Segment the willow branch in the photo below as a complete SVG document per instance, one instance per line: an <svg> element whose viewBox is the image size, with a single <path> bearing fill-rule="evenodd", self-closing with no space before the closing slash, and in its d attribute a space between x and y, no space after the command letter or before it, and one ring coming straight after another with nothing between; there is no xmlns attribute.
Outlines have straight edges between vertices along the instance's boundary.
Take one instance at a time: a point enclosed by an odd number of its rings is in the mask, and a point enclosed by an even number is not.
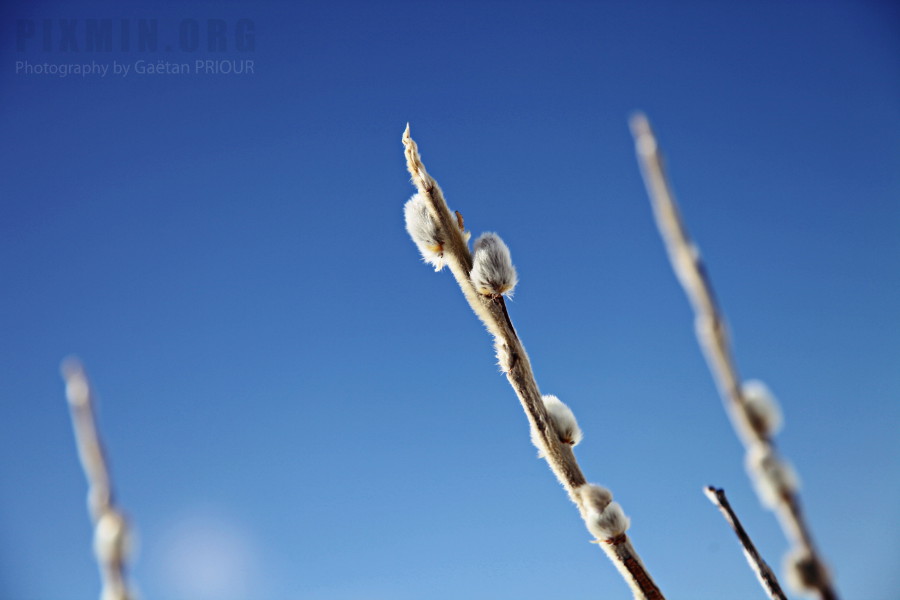
<svg viewBox="0 0 900 600"><path fill-rule="evenodd" d="M96 423L91 388L82 366L76 359L69 359L63 363L62 369L79 457L89 486L88 499L89 514L95 529L94 536L94 550L99 566L102 584L101 600L134 600L126 579L126 566L129 542L129 527L126 518L115 505L110 475Z"/></svg>
<svg viewBox="0 0 900 600"><path fill-rule="evenodd" d="M824 562L816 549L808 526L803 516L795 484L789 484L789 469L778 453L771 438L771 431L748 400L732 354L724 316L717 303L709 277L699 252L689 237L664 171L662 158L647 118L637 113L630 122L642 175L650 197L657 225L665 244L671 264L693 308L696 319L696 334L731 421L748 454L748 459L763 465L754 471L757 491L761 498L776 514L786 536L794 547L796 560L790 569L800 580L802 591L812 593L825 600L836 600L837 596Z"/></svg>
<svg viewBox="0 0 900 600"><path fill-rule="evenodd" d="M746 560L756 575L761 585L771 600L787 600L774 573L768 565L759 554L749 536L744 529L740 521L730 505L723 489L707 486L704 490L705 495L718 508L734 531L742 546Z"/></svg>
<svg viewBox="0 0 900 600"><path fill-rule="evenodd" d="M455 215L451 212L437 183L426 171L408 126L403 135L407 166L415 186L426 201L430 215L438 225L441 236L444 263L449 267L471 308L493 336L500 366L518 397L531 425L535 440L554 474L576 504L585 520L589 509L576 489L588 484L570 447L562 443L554 433L526 352L514 328L502 296L486 297L476 290L470 278L473 262L466 238ZM633 547L627 535L623 533L615 538L597 541L628 583L636 599L662 600L663 596L647 571Z"/></svg>

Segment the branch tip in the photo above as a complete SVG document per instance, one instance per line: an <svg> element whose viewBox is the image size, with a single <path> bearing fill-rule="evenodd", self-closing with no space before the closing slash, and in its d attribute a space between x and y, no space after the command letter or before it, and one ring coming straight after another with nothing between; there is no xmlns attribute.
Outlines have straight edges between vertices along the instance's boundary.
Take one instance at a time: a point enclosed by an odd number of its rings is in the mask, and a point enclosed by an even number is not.
<svg viewBox="0 0 900 600"><path fill-rule="evenodd" d="M714 504L718 506L720 503L723 490L719 488L715 488L714 486L705 486L703 490L707 498Z"/></svg>
<svg viewBox="0 0 900 600"><path fill-rule="evenodd" d="M76 356L72 355L64 358L60 365L60 372L65 380L83 373L84 370L81 361Z"/></svg>
<svg viewBox="0 0 900 600"><path fill-rule="evenodd" d="M651 156L657 151L657 143L650 124L649 120L643 112L636 112L631 117L629 121L630 126L635 142L638 153L643 156Z"/></svg>

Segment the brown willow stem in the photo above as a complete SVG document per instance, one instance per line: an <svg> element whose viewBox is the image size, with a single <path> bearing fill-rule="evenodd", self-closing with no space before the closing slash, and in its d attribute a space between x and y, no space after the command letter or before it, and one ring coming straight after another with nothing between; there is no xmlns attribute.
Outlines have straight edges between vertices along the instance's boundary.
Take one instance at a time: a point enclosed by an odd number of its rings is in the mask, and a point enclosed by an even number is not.
<svg viewBox="0 0 900 600"><path fill-rule="evenodd" d="M444 261L450 269L472 309L493 336L500 366L517 395L551 469L585 517L585 509L573 490L587 483L570 446L561 443L554 432L547 413L525 349L514 329L502 296L486 297L477 292L470 279L473 262L466 240L455 216L449 209L438 183L426 172L408 125L403 135L407 166L415 186L425 198L432 219L437 223L442 237ZM638 600L664 600L664 597L648 573L627 536L623 534L615 539L600 541L600 546L618 569Z"/></svg>

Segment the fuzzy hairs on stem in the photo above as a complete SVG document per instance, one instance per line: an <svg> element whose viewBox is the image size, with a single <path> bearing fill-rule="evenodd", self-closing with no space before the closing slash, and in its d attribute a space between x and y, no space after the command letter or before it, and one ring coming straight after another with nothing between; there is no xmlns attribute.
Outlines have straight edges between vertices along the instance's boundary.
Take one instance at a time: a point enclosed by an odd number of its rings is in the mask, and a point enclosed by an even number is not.
<svg viewBox="0 0 900 600"><path fill-rule="evenodd" d="M553 395L542 395L542 400L554 431L561 443L573 446L577 445L583 438L583 434L571 409L557 397ZM532 443L539 449L538 457L543 459L544 455L539 436L533 428L531 434Z"/></svg>
<svg viewBox="0 0 900 600"><path fill-rule="evenodd" d="M477 292L485 296L496 297L503 295L511 297L518 280L516 270L512 263L509 249L503 241L497 234L488 232L483 234L475 241L473 256L473 266L469 276Z"/></svg>

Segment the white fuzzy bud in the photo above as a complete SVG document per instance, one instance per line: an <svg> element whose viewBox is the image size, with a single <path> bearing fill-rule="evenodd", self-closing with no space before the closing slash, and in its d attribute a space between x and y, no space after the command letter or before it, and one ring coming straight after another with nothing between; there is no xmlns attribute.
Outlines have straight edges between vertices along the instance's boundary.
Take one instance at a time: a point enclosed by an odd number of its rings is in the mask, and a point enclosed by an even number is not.
<svg viewBox="0 0 900 600"><path fill-rule="evenodd" d="M430 214L425 197L421 193L417 193L408 200L404 206L404 212L406 229L418 248L424 260L435 267L435 271L439 271L444 267L443 254L443 245L440 238L438 226Z"/></svg>
<svg viewBox="0 0 900 600"><path fill-rule="evenodd" d="M582 440L583 434L571 409L554 395L543 395L542 400L552 428L561 443L575 446ZM543 458L542 446L536 431L532 429L531 435L533 444L539 449L538 457Z"/></svg>
<svg viewBox="0 0 900 600"><path fill-rule="evenodd" d="M90 387L80 361L74 357L68 357L63 362L61 366L61 371L66 383L66 395L69 403L73 406L79 407L89 403L90 399Z"/></svg>
<svg viewBox="0 0 900 600"><path fill-rule="evenodd" d="M600 513L612 502L613 496L610 490L600 485L586 483L575 488L574 493L576 501L586 510L590 509Z"/></svg>
<svg viewBox="0 0 900 600"><path fill-rule="evenodd" d="M94 539L94 550L99 562L106 564L118 564L126 561L131 551L131 541L127 522L122 515L112 510L108 510L101 516L96 525Z"/></svg>
<svg viewBox="0 0 900 600"><path fill-rule="evenodd" d="M557 397L553 395L543 395L542 400L559 439L563 443L574 446L581 442L583 434L571 409Z"/></svg>
<svg viewBox="0 0 900 600"><path fill-rule="evenodd" d="M698 247L695 243L689 241L680 251L676 253L673 259L673 267L680 282L684 285L688 282L691 282L697 271L698 267L702 265L701 253Z"/></svg>
<svg viewBox="0 0 900 600"><path fill-rule="evenodd" d="M784 558L783 568L788 585L796 593L800 595L813 596L817 591L827 586L830 579L830 574L806 549L798 547L788 551Z"/></svg>
<svg viewBox="0 0 900 600"><path fill-rule="evenodd" d="M754 444L748 451L746 457L746 468L754 483L758 495L764 506L773 509L782 502L782 498L797 492L800 486L798 476L790 464L778 457L770 446L766 444Z"/></svg>
<svg viewBox="0 0 900 600"><path fill-rule="evenodd" d="M625 533L630 525L630 520L624 513L620 505L612 500L612 493L606 488L593 484L586 483L575 489L574 493L583 511L584 520L589 531L600 541L610 540Z"/></svg>
<svg viewBox="0 0 900 600"><path fill-rule="evenodd" d="M782 414L778 402L763 382L756 380L750 380L742 384L742 395L744 403L744 409L748 418L753 426L758 432L766 436L772 436L780 430L782 423Z"/></svg>
<svg viewBox="0 0 900 600"><path fill-rule="evenodd" d="M504 294L511 297L518 281L516 270L512 263L509 249L499 236L494 233L484 233L474 243L473 266L470 275L471 280L477 292L486 296L497 297Z"/></svg>

